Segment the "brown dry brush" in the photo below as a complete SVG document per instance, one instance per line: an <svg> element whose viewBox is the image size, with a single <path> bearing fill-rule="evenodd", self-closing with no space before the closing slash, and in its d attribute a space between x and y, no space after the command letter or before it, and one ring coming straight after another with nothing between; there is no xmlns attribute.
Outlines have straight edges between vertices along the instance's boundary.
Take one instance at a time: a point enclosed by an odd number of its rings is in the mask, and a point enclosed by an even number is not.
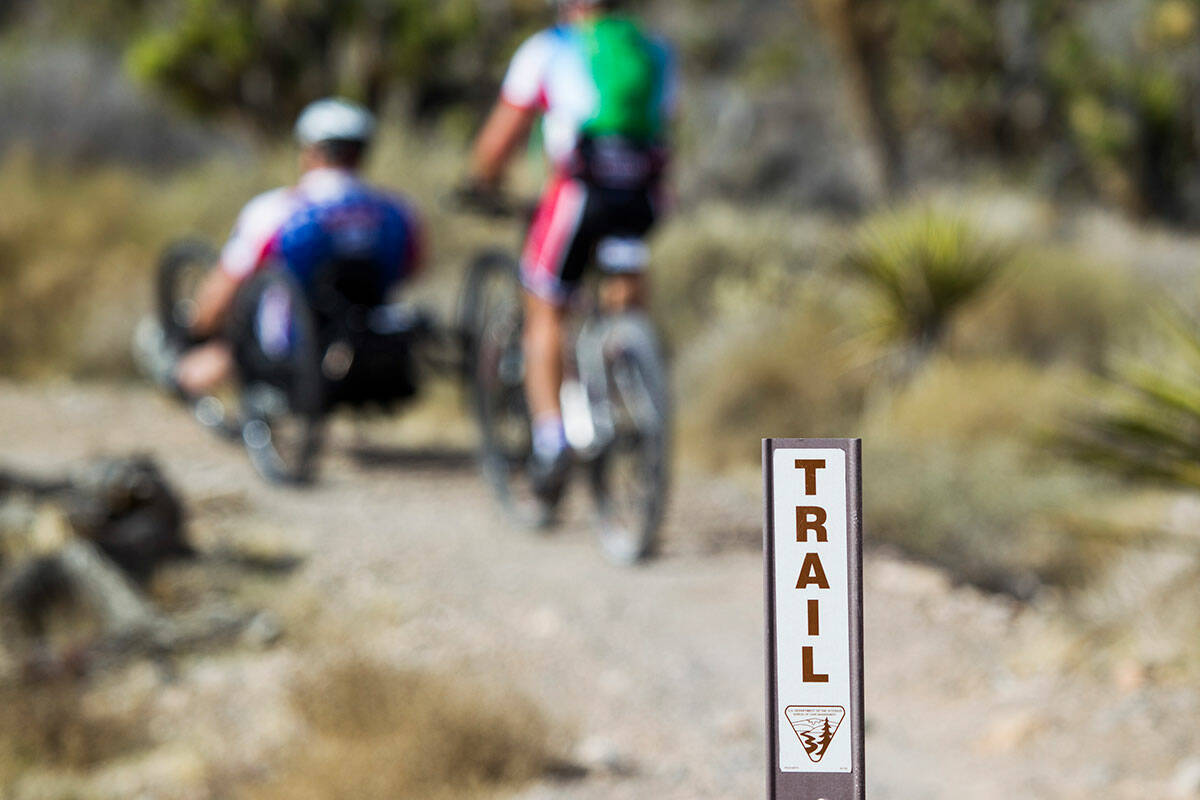
<svg viewBox="0 0 1200 800"><path fill-rule="evenodd" d="M317 800L334 797L376 800L411 797L449 800L489 796L533 780L562 763L554 754L551 728L530 701L473 681L434 676L418 670L395 668L363 657L351 656L297 679L291 690L292 704L309 730L292 758L285 762L275 778L245 787L243 796L259 800Z"/></svg>

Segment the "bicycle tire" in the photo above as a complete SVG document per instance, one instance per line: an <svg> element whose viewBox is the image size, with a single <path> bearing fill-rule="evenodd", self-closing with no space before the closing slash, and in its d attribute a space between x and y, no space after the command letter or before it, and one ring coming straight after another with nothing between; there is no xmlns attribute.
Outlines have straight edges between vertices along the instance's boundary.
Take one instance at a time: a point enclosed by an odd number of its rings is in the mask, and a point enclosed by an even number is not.
<svg viewBox="0 0 1200 800"><path fill-rule="evenodd" d="M658 339L651 321L642 313L629 312L601 319L594 334L602 348L609 403L617 419L612 440L590 464L590 484L597 513L597 533L603 553L612 563L632 565L652 558L658 551L660 529L664 518L670 484L669 463L671 416L669 392ZM631 485L622 486L619 472L629 467L633 470Z"/></svg>
<svg viewBox="0 0 1200 800"><path fill-rule="evenodd" d="M278 270L267 270L253 277L238 293L230 319L228 335L233 345L241 396L242 440L253 467L268 482L284 485L302 485L312 482L322 439L326 394L321 368L315 321L303 292L291 276ZM286 302L288 313L285 352L269 353L262 343L258 328L263 303Z"/></svg>
<svg viewBox="0 0 1200 800"><path fill-rule="evenodd" d="M542 509L531 498L525 473L532 447L531 423L524 392L524 372L521 339L523 328L522 294L517 263L510 255L501 251L487 251L476 257L470 266L461 298L459 326L464 343L464 371L480 436L479 461L484 478L510 516L523 527L541 528L543 519Z"/></svg>
<svg viewBox="0 0 1200 800"><path fill-rule="evenodd" d="M196 239L185 239L173 243L165 249L159 260L156 275L156 313L160 327L167 341L177 346L186 346L194 343L190 328L195 304L195 293L202 278L217 267L218 252L206 242Z"/></svg>

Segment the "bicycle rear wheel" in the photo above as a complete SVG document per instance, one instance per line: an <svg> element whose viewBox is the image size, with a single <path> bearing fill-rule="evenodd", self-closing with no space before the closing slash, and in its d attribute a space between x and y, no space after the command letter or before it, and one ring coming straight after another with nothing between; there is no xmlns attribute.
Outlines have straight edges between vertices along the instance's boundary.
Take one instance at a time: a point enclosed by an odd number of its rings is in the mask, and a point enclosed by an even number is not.
<svg viewBox="0 0 1200 800"><path fill-rule="evenodd" d="M233 344L241 391L242 419L242 439L254 468L269 482L284 484L301 484L311 481L320 447L325 404L325 388L320 366L321 359L314 318L300 287L287 274L271 270L256 275L239 294L231 317L229 336Z"/></svg>
<svg viewBox="0 0 1200 800"><path fill-rule="evenodd" d="M670 405L667 381L654 328L645 314L628 313L602 319L595 330L586 333L593 345L600 348L604 366L607 409L602 413L612 427L608 443L590 463L590 483L597 509L597 533L604 553L614 563L631 565L655 555L669 488Z"/></svg>
<svg viewBox="0 0 1200 800"><path fill-rule="evenodd" d="M182 347L192 344L191 327L197 308L196 296L202 281L217 266L218 252L207 243L197 240L182 240L171 245L165 250L159 261L157 273L156 298L156 311L160 327L167 341L174 345Z"/></svg>
<svg viewBox="0 0 1200 800"><path fill-rule="evenodd" d="M477 257L470 267L462 299L460 325L466 344L465 370L470 389L473 409L480 432L480 464L485 478L507 511L523 526L538 527L543 521L543 512L531 490L527 469L532 450L531 424L524 389L524 361L522 349L523 315L522 294L517 265L512 257L503 252L487 252Z"/></svg>

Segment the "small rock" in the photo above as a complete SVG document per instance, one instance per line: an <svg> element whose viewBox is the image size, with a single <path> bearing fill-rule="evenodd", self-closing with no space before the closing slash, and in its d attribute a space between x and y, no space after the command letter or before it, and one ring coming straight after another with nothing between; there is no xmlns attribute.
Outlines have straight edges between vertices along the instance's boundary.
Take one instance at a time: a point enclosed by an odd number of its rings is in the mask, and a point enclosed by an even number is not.
<svg viewBox="0 0 1200 800"><path fill-rule="evenodd" d="M621 752L612 741L598 736L593 736L582 741L576 749L574 761L591 773L598 773L619 776L628 776L636 773L636 765L633 760Z"/></svg>
<svg viewBox="0 0 1200 800"><path fill-rule="evenodd" d="M1143 688L1149 680L1149 671L1146 665L1134 660L1125 660L1114 668L1112 678L1115 685L1121 692L1131 693Z"/></svg>
<svg viewBox="0 0 1200 800"><path fill-rule="evenodd" d="M275 615L268 612L260 612L253 617L243 630L242 635L243 642L250 646L265 649L277 643L284 635L283 627Z"/></svg>
<svg viewBox="0 0 1200 800"><path fill-rule="evenodd" d="M1200 757L1193 757L1182 762L1177 769L1170 785L1172 797L1183 799L1200 797Z"/></svg>
<svg viewBox="0 0 1200 800"><path fill-rule="evenodd" d="M983 738L979 741L977 749L984 753L1000 753L1011 752L1029 744L1032 739L1045 727L1044 721L1031 711L1021 711L1001 718L989 727Z"/></svg>
<svg viewBox="0 0 1200 800"><path fill-rule="evenodd" d="M31 555L38 556L52 555L62 550L73 537L71 525L65 515L57 507L46 505L39 510L29 534L29 542L31 549Z"/></svg>

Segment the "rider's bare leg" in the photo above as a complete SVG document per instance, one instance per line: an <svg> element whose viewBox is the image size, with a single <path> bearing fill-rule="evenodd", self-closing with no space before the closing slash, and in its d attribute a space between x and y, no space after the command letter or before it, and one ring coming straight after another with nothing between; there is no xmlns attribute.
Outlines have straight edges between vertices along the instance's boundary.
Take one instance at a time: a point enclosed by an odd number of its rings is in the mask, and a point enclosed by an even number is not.
<svg viewBox="0 0 1200 800"><path fill-rule="evenodd" d="M211 394L233 375L233 357L229 346L223 342L211 342L193 348L182 357L177 368L176 375L178 384L185 393L193 397Z"/></svg>
<svg viewBox="0 0 1200 800"><path fill-rule="evenodd" d="M551 434L561 441L561 414L559 398L563 379L564 308L527 291L525 297L525 327L523 345L525 360L525 390L534 425L535 448L550 456L556 455L548 450L566 443L562 441L550 442Z"/></svg>

